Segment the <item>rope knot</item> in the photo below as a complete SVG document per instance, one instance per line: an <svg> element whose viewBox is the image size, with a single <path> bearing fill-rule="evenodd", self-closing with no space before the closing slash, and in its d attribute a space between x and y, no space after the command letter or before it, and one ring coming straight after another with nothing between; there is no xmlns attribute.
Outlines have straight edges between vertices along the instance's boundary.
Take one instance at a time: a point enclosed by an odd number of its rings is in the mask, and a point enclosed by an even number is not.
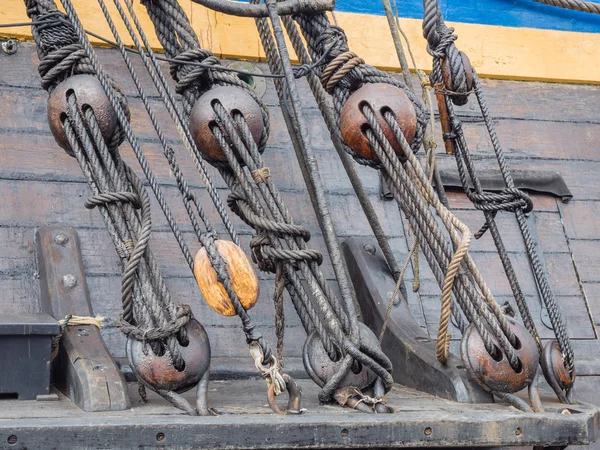
<svg viewBox="0 0 600 450"><path fill-rule="evenodd" d="M39 15L35 21L43 23L33 26L34 32L37 36L38 50L40 61L38 68L41 78L42 87L49 92L62 81L74 74L95 74L83 48L79 42L75 29L64 14L59 11L50 11Z"/></svg>
<svg viewBox="0 0 600 450"><path fill-rule="evenodd" d="M445 57L450 46L454 44L454 41L459 37L453 33L455 31L453 27L444 27L444 29L439 32L439 38L436 43L437 44L432 45L428 41L427 50L429 54L436 58L443 58Z"/></svg>
<svg viewBox="0 0 600 450"><path fill-rule="evenodd" d="M175 62L171 63L170 70L170 74L177 83L176 88L177 93L182 94L186 91L195 88L200 92L204 92L212 87L213 81L211 66L216 66L220 65L219 60L210 51L198 49L193 49L181 53L174 58ZM190 64L188 63L201 63L207 67Z"/></svg>
<svg viewBox="0 0 600 450"><path fill-rule="evenodd" d="M117 326L126 336L130 336L140 341L164 341L171 336L175 335L193 319L193 315L188 305L175 305L173 316L162 326L153 326L149 328L135 325L129 322L121 314L117 320Z"/></svg>
<svg viewBox="0 0 600 450"><path fill-rule="evenodd" d="M322 73L321 80L323 86L328 93L332 94L335 87L341 80L355 68L360 65L365 64L365 61L353 52L347 51L335 57L327 66Z"/></svg>
<svg viewBox="0 0 600 450"><path fill-rule="evenodd" d="M491 212L495 215L499 211L514 212L520 208L525 213L530 213L533 209L533 203L530 197L526 193L519 189L515 188L507 188L498 193L492 192L484 192L480 194L470 189L467 193L475 208L484 211ZM475 238L478 239L482 237L488 229L487 221L475 235Z"/></svg>
<svg viewBox="0 0 600 450"><path fill-rule="evenodd" d="M39 37L38 47L40 52L45 55L53 51L58 50L69 45L79 43L75 29L64 13L57 10L46 12L38 15L35 21L37 24L33 26L34 30L38 33Z"/></svg>
<svg viewBox="0 0 600 450"><path fill-rule="evenodd" d="M252 254L252 259L254 263L256 263L261 271L272 273L276 273L276 262L271 258L265 255L264 248L272 248L272 243L270 237L263 233L252 236L250 243L250 246Z"/></svg>
<svg viewBox="0 0 600 450"><path fill-rule="evenodd" d="M423 22L424 35L427 40L427 52L433 56L434 66L430 77L432 85L443 83L449 92L445 93L450 95L453 103L459 106L466 104L473 84L473 70L467 57L457 49L454 43L458 37L454 33L454 28L446 26L437 1L428 0L424 2L425 10Z"/></svg>
<svg viewBox="0 0 600 450"><path fill-rule="evenodd" d="M89 197L84 204L85 208L89 209L93 209L98 206L103 206L109 204L113 204L117 203L124 204L131 204L135 209L139 209L141 205L140 197L136 194L132 192L125 191L123 192L113 192L103 193Z"/></svg>

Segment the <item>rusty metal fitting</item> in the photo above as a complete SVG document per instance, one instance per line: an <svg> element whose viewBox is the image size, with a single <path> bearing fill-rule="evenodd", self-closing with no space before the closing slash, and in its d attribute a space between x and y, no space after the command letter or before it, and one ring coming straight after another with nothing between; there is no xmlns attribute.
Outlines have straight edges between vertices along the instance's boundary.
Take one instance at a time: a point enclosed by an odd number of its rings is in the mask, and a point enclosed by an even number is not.
<svg viewBox="0 0 600 450"><path fill-rule="evenodd" d="M459 105L463 105L467 103L469 94L472 90L474 86L474 82L473 69L470 61L467 55L460 51L458 52L462 60L466 79L467 91L466 93L455 93L452 95L453 103ZM441 64L442 75L445 89L453 94L455 90L451 73L449 59L444 57Z"/></svg>
<svg viewBox="0 0 600 450"><path fill-rule="evenodd" d="M557 393L562 390L568 391L573 387L576 375L574 369L571 377L568 370L565 366L561 351L556 341L553 340L546 343L544 347L541 362L543 372L546 379L550 385Z"/></svg>
<svg viewBox="0 0 600 450"><path fill-rule="evenodd" d="M113 137L118 125L118 118L110 101L98 79L92 75L75 75L62 82L53 90L48 99L48 119L51 131L56 141L70 156L74 156L64 131L63 124L68 115L68 97L73 94L76 99L79 110L83 113L88 107L92 109L102 132L103 138L108 141Z"/></svg>
<svg viewBox="0 0 600 450"><path fill-rule="evenodd" d="M219 162L227 162L226 156L211 130L219 122L212 106L219 102L231 116L236 112L242 114L249 127L255 142L259 144L265 132L265 127L261 107L249 93L244 90L234 86L219 86L208 91L199 98L195 103L190 114L189 127L192 137L200 152L204 154L208 161Z"/></svg>
<svg viewBox="0 0 600 450"><path fill-rule="evenodd" d="M181 393L188 391L198 384L203 375L208 369L210 364L211 352L208 336L203 326L196 319L191 319L185 327L189 341L188 345L178 347L185 362L184 370L179 371L175 368L168 352L161 356L155 355L149 345L130 336L127 340L126 349L131 366L138 379L155 391L170 391Z"/></svg>
<svg viewBox="0 0 600 450"><path fill-rule="evenodd" d="M507 358L501 351L496 337L491 337L499 351L497 359L488 354L482 339L473 323L468 327L461 340L461 356L469 372L480 385L485 389L492 392L507 393L517 392L530 385L536 374L539 361L539 353L536 342L525 327L514 320L507 317L510 327L518 339L518 344L515 350L521 363L520 371L516 372L511 366Z"/></svg>
<svg viewBox="0 0 600 450"><path fill-rule="evenodd" d="M282 377L285 382L289 398L287 406L284 410L280 408L276 401L275 388L275 384L270 384L267 393L267 400L270 407L274 412L281 415L292 414L299 414L302 412L301 405L301 397L302 393L300 388L292 377L287 374L283 374Z"/></svg>
<svg viewBox="0 0 600 450"><path fill-rule="evenodd" d="M378 158L372 149L365 133L369 125L362 111L364 105L369 105L376 114L377 122L382 129L386 138L390 143L396 154L403 156L403 151L392 130L384 118L384 113L391 111L394 115L406 139L410 145L415 136L417 128L417 118L414 106L406 94L398 87L384 83L368 83L353 93L346 102L340 114L340 125L342 136L347 145L357 154L363 158L373 161L378 161Z"/></svg>
<svg viewBox="0 0 600 450"><path fill-rule="evenodd" d="M314 331L310 333L305 342L303 350L303 362L306 370L310 377L318 386L323 387L334 375L339 370L342 363L342 354L337 361L332 361L325 350L317 332ZM377 379L377 375L369 368L355 361L355 363L339 384L338 388L348 387L350 386L355 387L361 390L372 386ZM364 323L359 323L360 337L361 341L373 348L377 348L379 344L378 340L374 333Z"/></svg>

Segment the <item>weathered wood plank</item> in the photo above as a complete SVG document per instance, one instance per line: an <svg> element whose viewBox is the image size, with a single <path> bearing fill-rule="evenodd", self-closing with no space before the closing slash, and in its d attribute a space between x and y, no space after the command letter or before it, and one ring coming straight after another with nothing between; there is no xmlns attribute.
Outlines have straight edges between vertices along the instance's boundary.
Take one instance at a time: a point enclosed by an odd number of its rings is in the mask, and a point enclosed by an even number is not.
<svg viewBox="0 0 600 450"><path fill-rule="evenodd" d="M565 253L569 251L560 217L557 213L536 212L536 218L539 237L542 247L546 253L555 253L560 252ZM524 252L525 248L522 236L515 217L513 213L501 212L497 214L496 219L505 247L508 252ZM478 231L485 222L485 217L481 211L473 210L460 210L456 212L457 217L461 220L469 227L472 232ZM476 252L481 252L485 251L496 252L496 247L490 232L488 232L478 240L473 240L469 250Z"/></svg>
<svg viewBox="0 0 600 450"><path fill-rule="evenodd" d="M483 79L482 83L487 103L492 115L496 117L508 117L533 120L587 122L597 121L600 111L600 107L593 101L600 91L598 86L573 85L564 83L521 82L489 79ZM476 99L471 97L469 104L461 108L471 111L478 111L475 105Z"/></svg>
<svg viewBox="0 0 600 450"><path fill-rule="evenodd" d="M348 409L319 402L317 386L309 380L300 380L299 385L303 393L303 405L307 410L301 415L274 416L265 404L265 383L260 379L228 381L215 381L210 384L209 402L219 415L215 417L189 417L150 392L149 402L117 414L103 412L91 414L79 412L73 404L62 398L56 403L44 403L8 401L0 417L0 436L14 435L22 448L79 448L89 446L122 449L136 447L182 449L194 447L227 449L232 448L367 448L374 442L386 448L445 447L465 448L497 446L520 446L588 443L596 438L598 411L586 404L578 405L579 414L557 414L564 407L548 396L543 397L546 413L523 414L501 403L470 405L467 410L464 404L446 401L395 384L385 397L396 414L364 415ZM130 387L131 397L137 402L136 386L132 383ZM191 391L183 395L190 400L193 395ZM34 425L30 424L32 416L37 418ZM424 434L424 429L430 429L432 433Z"/></svg>
<svg viewBox="0 0 600 450"><path fill-rule="evenodd" d="M600 282L600 261L598 255L600 255L600 241L580 240L571 240L571 247L573 252L573 256L577 265L578 272L583 282Z"/></svg>
<svg viewBox="0 0 600 450"><path fill-rule="evenodd" d="M599 161L600 157L599 153L589 151L600 140L600 123L572 122L520 120L510 119L502 119L495 122L497 132L506 156L514 160L530 159L587 160ZM482 122L472 123L464 122L463 127L470 152L476 157L494 154L487 129ZM444 150L442 135L439 131L436 137L438 148ZM519 168L518 161L513 161L508 167Z"/></svg>
<svg viewBox="0 0 600 450"><path fill-rule="evenodd" d="M566 253L554 253L546 255L547 264L555 294L565 296L581 296L570 255ZM511 296L512 292L501 263L497 254L489 252L482 253L475 252L471 254L485 281L495 296ZM510 254L515 271L518 275L521 288L524 295L537 297L538 292L526 254L521 253ZM422 294L440 294L441 292L430 269L424 261L421 267Z"/></svg>
<svg viewBox="0 0 600 450"><path fill-rule="evenodd" d="M594 324L598 330L600 327L600 283L596 282L584 282L583 285L588 300L590 312L591 312ZM600 368L598 373L600 375Z"/></svg>
<svg viewBox="0 0 600 450"><path fill-rule="evenodd" d="M0 275L18 277L30 276L35 270L35 264L33 250L35 229L31 228L0 228L0 248L8 249L0 255ZM106 276L121 275L120 261L112 245L98 245L98 242L109 242L110 238L104 229L80 229L78 233L81 239L82 255L87 276ZM151 247L164 276L169 277L191 277L191 272L172 234L166 231L152 233ZM406 243L403 237L390 238L390 246L398 254L407 254ZM325 243L320 235L314 235L309 243L310 247L327 254ZM334 279L335 275L329 258L325 257L321 269L326 279ZM184 233L183 236L191 249L199 248L198 241L194 233ZM245 251L249 252L250 235L240 235L241 246ZM262 272L255 268L260 280L274 280L274 274ZM346 239L344 235L339 239Z"/></svg>
<svg viewBox="0 0 600 450"><path fill-rule="evenodd" d="M600 238L600 201L584 201L576 200L562 206L563 217L566 233L571 239L577 239L594 240Z"/></svg>
<svg viewBox="0 0 600 450"><path fill-rule="evenodd" d="M50 134L28 134L27 139L28 145L23 148L23 135L19 133L0 133L0 178L6 179L50 181L68 181L83 182L84 178L75 160L67 155L55 142ZM290 146L278 146L268 146L264 154L265 165L270 168L273 181L280 191L298 190L304 183L297 161ZM352 188L343 170L340 160L332 149L317 149L316 154L324 185L332 193L340 192L350 193ZM152 142L142 144L142 149L158 181L163 184L175 185L175 181L159 144ZM190 157L180 145L175 145L178 164L192 187L200 187L204 186ZM369 193L376 194L379 190L379 179L377 171L359 165L358 169L362 180ZM124 161L133 168L143 178L138 162L129 146L124 144L120 149ZM225 183L216 169L207 164L208 171L215 185L220 188L227 188Z"/></svg>
<svg viewBox="0 0 600 450"><path fill-rule="evenodd" d="M2 295L0 295L0 311L4 314L12 315L17 314L36 314L41 312L40 299L40 292L39 281L36 273L30 272L28 276L20 278L14 278L10 276L0 276L0 286L2 290Z"/></svg>
<svg viewBox="0 0 600 450"><path fill-rule="evenodd" d="M562 83L520 82L503 80L483 79L484 92L491 112L495 117L553 121L592 122L600 115L600 106L594 101L600 90L599 86L587 85L573 85ZM37 70L38 60L33 43L20 43L18 57L6 58L0 76L0 85L18 86L30 88L40 88L39 77ZM115 50L100 48L96 50L105 69L114 76L128 95L138 95L119 53ZM156 94L151 81L143 68L140 58L130 54L131 59L143 85L152 94ZM276 105L278 101L272 83L267 82L268 89L264 99L266 103ZM314 104L306 82L302 79L298 82L302 99ZM475 114L477 110L473 97L468 104L457 109L466 113ZM256 65L264 72L268 72L268 66L263 62ZM168 74L168 64L160 62L164 72ZM226 65L228 60L223 60ZM420 86L416 81L415 86Z"/></svg>
<svg viewBox="0 0 600 450"><path fill-rule="evenodd" d="M83 203L90 194L87 185L80 183L64 183L10 180L0 180L0 191L4 199L0 207L0 226L11 226L33 227L46 224L68 224L78 228L105 228L98 211L84 209ZM366 220L362 220L362 211L355 196L339 194L330 196L329 202L334 223L338 225L341 237L346 233L353 235L371 235L372 231ZM309 198L303 190L283 192L282 197L296 219L295 223L308 227L313 234L319 234L316 218ZM402 236L397 207L394 202L380 202L373 194L374 207L388 236ZM163 191L176 220L183 231L192 231L178 190L172 186L165 186ZM220 224L208 195L199 194L199 200L203 207L209 214L217 231L223 233L224 229ZM153 224L155 230L167 230L167 224L151 193L152 200ZM238 230L247 233L251 229L232 214L231 217ZM227 192L221 191L221 197L224 202ZM348 223L354 224L351 229L344 226Z"/></svg>
<svg viewBox="0 0 600 450"><path fill-rule="evenodd" d="M568 335L573 339L595 339L596 336L594 332L593 325L590 320L585 303L582 297L558 296L557 301L567 318ZM428 327L428 331L432 338L436 339L440 313L440 309L441 301L439 296L421 296L425 318ZM541 311L541 305L538 297L526 297L526 300L539 333L542 339L554 339L554 333L543 324L540 317ZM513 296L497 296L496 300L500 305L509 302L513 308L519 321L522 322L519 315L517 306ZM454 339L460 339L460 331L451 323L451 332Z"/></svg>

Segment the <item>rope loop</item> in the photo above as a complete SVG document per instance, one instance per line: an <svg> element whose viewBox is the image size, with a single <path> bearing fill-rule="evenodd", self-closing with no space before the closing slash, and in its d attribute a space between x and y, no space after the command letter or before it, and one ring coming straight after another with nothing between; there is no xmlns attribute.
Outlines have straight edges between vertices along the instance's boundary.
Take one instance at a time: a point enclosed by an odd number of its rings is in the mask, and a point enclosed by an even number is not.
<svg viewBox="0 0 600 450"><path fill-rule="evenodd" d="M112 192L110 193L105 193L92 196L87 199L84 204L85 208L89 209L93 209L98 206L117 203L128 203L132 205L135 209L141 209L141 204L139 196L137 194L130 192Z"/></svg>
<svg viewBox="0 0 600 450"><path fill-rule="evenodd" d="M530 197L526 193L519 189L515 188L507 188L498 193L490 192L484 192L478 193L472 189L466 190L467 195L476 209L487 212L491 212L494 218L498 211L513 212L521 210L525 213L530 213L533 209L533 203ZM487 231L490 223L486 222L473 237L480 239Z"/></svg>
<svg viewBox="0 0 600 450"><path fill-rule="evenodd" d="M252 237L250 242L250 246L252 257L253 262L257 264L260 270L264 272L276 273L277 268L275 262L271 259L265 256L263 252L263 247L272 247L272 243L270 237L264 233L260 233Z"/></svg>
<svg viewBox="0 0 600 450"><path fill-rule="evenodd" d="M175 335L193 319L193 315L191 309L188 305L182 304L174 306L174 313L171 319L164 326L158 325L147 328L134 325L125 319L124 315L120 315L117 320L117 325L120 331L127 336L131 336L138 340L143 342L150 341L164 341L171 336Z"/></svg>
<svg viewBox="0 0 600 450"><path fill-rule="evenodd" d="M499 211L514 212L519 208L525 213L530 213L533 209L533 203L528 194L517 188L507 188L498 193L488 192L478 193L472 190L469 193L469 197L477 209L495 213Z"/></svg>

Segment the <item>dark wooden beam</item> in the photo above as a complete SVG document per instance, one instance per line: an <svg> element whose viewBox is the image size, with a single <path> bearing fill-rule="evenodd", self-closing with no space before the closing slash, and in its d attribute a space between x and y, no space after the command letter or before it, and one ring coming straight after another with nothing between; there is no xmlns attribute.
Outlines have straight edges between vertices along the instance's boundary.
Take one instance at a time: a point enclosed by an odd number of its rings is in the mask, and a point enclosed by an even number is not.
<svg viewBox="0 0 600 450"><path fill-rule="evenodd" d="M82 410L91 411L121 410L130 408L130 402L123 376L109 353L98 328L91 326L67 326L60 342L60 349L52 367L53 383ZM93 316L93 310L90 302L78 235L74 229L67 227L44 227L38 230L36 238L42 310L59 320L69 315Z"/></svg>

